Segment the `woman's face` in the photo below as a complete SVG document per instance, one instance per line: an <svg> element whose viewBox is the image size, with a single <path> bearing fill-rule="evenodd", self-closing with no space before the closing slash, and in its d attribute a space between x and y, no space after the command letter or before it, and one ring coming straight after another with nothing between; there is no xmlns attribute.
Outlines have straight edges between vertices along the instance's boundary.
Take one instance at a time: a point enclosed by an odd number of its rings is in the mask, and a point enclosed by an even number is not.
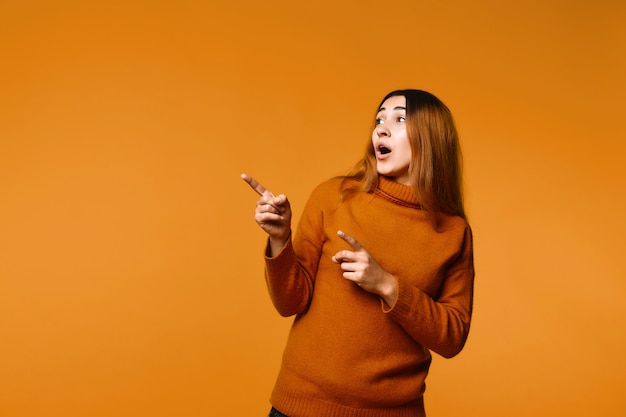
<svg viewBox="0 0 626 417"><path fill-rule="evenodd" d="M408 171L412 157L412 153L406 130L406 98L403 96L392 96L385 101L381 106L376 117L376 125L372 134L372 141L374 148L377 164L377 170L379 174L389 177L396 181L410 186Z"/></svg>

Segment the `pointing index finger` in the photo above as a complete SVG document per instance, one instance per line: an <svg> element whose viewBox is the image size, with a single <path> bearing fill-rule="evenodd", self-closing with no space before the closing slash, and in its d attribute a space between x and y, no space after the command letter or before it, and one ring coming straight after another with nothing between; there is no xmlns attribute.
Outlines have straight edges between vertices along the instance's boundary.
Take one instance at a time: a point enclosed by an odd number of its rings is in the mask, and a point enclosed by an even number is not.
<svg viewBox="0 0 626 417"><path fill-rule="evenodd" d="M245 174L241 174L241 178L256 192L260 195L264 195L264 194L268 193L273 197L275 196L261 184L253 178L244 173Z"/></svg>
<svg viewBox="0 0 626 417"><path fill-rule="evenodd" d="M337 233L340 238L341 238L348 243L353 250L356 251L363 249L362 245L354 238L346 233L340 230Z"/></svg>

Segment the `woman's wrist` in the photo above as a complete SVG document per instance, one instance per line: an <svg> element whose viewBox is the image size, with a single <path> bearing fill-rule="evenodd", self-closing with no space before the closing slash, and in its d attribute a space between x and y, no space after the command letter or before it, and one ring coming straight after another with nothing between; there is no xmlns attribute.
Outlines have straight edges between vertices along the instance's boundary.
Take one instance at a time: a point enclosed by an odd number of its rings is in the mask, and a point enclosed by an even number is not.
<svg viewBox="0 0 626 417"><path fill-rule="evenodd" d="M387 278L385 279L385 283L381 290L380 296L390 309L394 305L397 300L398 296L398 285L397 278L391 274L386 273Z"/></svg>
<svg viewBox="0 0 626 417"><path fill-rule="evenodd" d="M281 237L269 236L269 242L270 254L269 252L270 257L274 257L279 254L286 245L289 239L291 233L289 232L285 237Z"/></svg>

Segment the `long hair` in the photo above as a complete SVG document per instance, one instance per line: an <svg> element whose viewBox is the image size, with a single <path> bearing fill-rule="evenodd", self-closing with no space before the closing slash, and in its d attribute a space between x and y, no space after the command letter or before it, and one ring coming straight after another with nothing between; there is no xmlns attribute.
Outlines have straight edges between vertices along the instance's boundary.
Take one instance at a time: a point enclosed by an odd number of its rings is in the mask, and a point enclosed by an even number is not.
<svg viewBox="0 0 626 417"><path fill-rule="evenodd" d="M406 100L406 127L412 155L409 171L410 182L421 207L435 216L442 214L456 215L466 218L463 202L462 187L462 159L458 135L451 112L443 102L430 93L420 90L407 89L394 91L386 95L377 107L376 112L388 98L395 96L404 96ZM361 183L358 191L373 192L378 184L375 151L370 137L365 154L346 179L355 179Z"/></svg>

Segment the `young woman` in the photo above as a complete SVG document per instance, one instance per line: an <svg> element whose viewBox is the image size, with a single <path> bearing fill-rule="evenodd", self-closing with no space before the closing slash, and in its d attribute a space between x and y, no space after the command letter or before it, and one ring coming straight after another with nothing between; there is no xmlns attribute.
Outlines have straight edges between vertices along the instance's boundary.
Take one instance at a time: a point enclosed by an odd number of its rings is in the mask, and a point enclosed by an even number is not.
<svg viewBox="0 0 626 417"><path fill-rule="evenodd" d="M423 397L432 351L448 358L460 353L468 335L472 306L474 272L471 230L465 218L462 199L460 152L456 129L449 109L432 94L419 90L402 90L389 93L378 107L371 139L364 157L350 175L325 181L314 190L304 210L296 234L291 234L291 208L285 195L274 195L255 180L244 174L243 179L260 194L254 219L269 236L266 252L266 278L271 298L280 315L296 315L287 343L280 372L271 397L272 409L269 416L310 417L420 417L425 415Z"/></svg>

